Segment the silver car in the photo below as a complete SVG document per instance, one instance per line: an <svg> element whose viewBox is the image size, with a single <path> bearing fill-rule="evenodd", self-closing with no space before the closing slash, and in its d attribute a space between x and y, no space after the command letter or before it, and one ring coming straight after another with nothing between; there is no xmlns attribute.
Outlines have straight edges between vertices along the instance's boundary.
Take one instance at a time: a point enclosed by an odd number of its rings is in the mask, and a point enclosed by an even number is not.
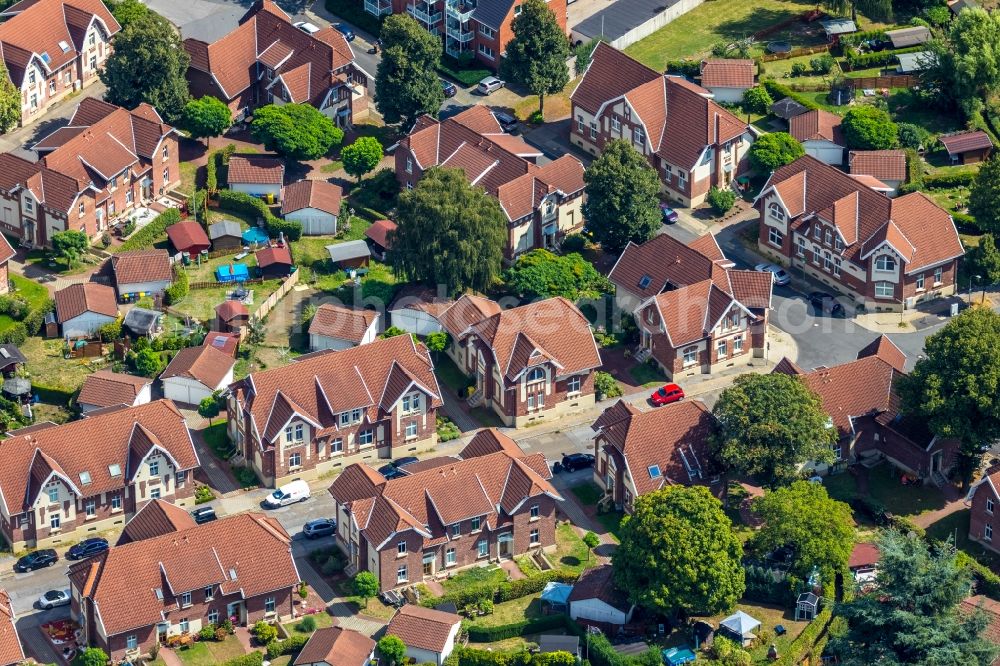
<svg viewBox="0 0 1000 666"><path fill-rule="evenodd" d="M71 593L68 588L63 590L51 590L43 594L38 600L37 604L40 609L45 610L61 606L68 605L71 603Z"/></svg>
<svg viewBox="0 0 1000 666"><path fill-rule="evenodd" d="M293 24L293 25L309 35L314 34L320 31L319 27L312 23L303 21L300 21Z"/></svg>
<svg viewBox="0 0 1000 666"><path fill-rule="evenodd" d="M759 263L754 268L755 271L762 272L768 272L772 274L774 284L781 286L785 286L791 283L791 277L785 269L775 264L769 263Z"/></svg>
<svg viewBox="0 0 1000 666"><path fill-rule="evenodd" d="M482 95L489 95L493 92L505 86L505 81L493 76L488 76L480 81L477 87L477 92Z"/></svg>

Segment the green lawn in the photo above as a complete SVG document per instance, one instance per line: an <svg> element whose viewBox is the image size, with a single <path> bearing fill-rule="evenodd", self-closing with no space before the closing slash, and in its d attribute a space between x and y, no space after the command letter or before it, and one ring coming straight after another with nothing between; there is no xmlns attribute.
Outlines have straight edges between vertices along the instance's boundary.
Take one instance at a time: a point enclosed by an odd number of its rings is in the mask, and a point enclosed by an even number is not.
<svg viewBox="0 0 1000 666"><path fill-rule="evenodd" d="M232 454L234 450L229 441L226 420L221 421L213 424L203 430L203 436L205 441L220 459L227 460Z"/></svg>
<svg viewBox="0 0 1000 666"><path fill-rule="evenodd" d="M224 286L220 283L219 287L200 289L192 289L186 297L171 307L184 314L202 322L209 322L215 317L215 307L225 300L228 293L233 290L233 286ZM252 312L271 294L279 288L281 281L277 279L272 279L259 284L246 285L253 291L253 303L248 304L248 308Z"/></svg>
<svg viewBox="0 0 1000 666"><path fill-rule="evenodd" d="M874 501L884 506L886 510L897 516L914 516L926 512L943 508L946 501L941 490L933 486L905 486L900 483L900 473L891 464L883 463L869 471L869 497ZM846 472L824 478L824 483L830 495L838 500L849 501L858 494L857 483L852 474Z"/></svg>
<svg viewBox="0 0 1000 666"><path fill-rule="evenodd" d="M231 659L245 654L243 647L235 636L229 636L222 642L210 641L200 641L176 650L176 654L186 666L214 666L225 662Z"/></svg>
<svg viewBox="0 0 1000 666"><path fill-rule="evenodd" d="M435 369L438 379L446 385L452 392L456 394L469 384L469 380L461 371L450 356L443 353L438 355L438 357L435 362Z"/></svg>
<svg viewBox="0 0 1000 666"><path fill-rule="evenodd" d="M642 363L629 368L629 374L636 383L646 388L663 385L667 380L666 376L662 373L658 367L649 363Z"/></svg>
<svg viewBox="0 0 1000 666"><path fill-rule="evenodd" d="M895 90L888 100L889 111L894 121L917 124L933 134L937 134L964 129L964 125L958 114L942 113L937 109L929 106L911 90Z"/></svg>
<svg viewBox="0 0 1000 666"><path fill-rule="evenodd" d="M495 604L493 613L470 621L468 626L481 627L489 627L506 625L526 620L538 619L543 616L540 598L540 592L506 602Z"/></svg>
<svg viewBox="0 0 1000 666"><path fill-rule="evenodd" d="M571 491L580 501L583 505L596 505L599 499L603 496L603 492L597 484L591 481L586 482L571 487Z"/></svg>
<svg viewBox="0 0 1000 666"><path fill-rule="evenodd" d="M596 561L592 557L588 558L589 550L575 530L573 526L565 522L556 527L556 551L549 558L553 565L562 569L579 574L584 570L595 565Z"/></svg>
<svg viewBox="0 0 1000 666"><path fill-rule="evenodd" d="M312 631L307 631L301 625L302 621L307 617L313 618L317 629L334 626L334 619L329 613L323 612L305 616L295 621L284 624L283 626L290 636L292 635L299 634L308 636L312 634Z"/></svg>
<svg viewBox="0 0 1000 666"><path fill-rule="evenodd" d="M376 598L367 599L367 605L363 606L361 598L354 595L350 579L341 579L335 583L336 590L344 602L349 604L356 613L360 613L367 616L388 621L395 613L395 608L386 605Z"/></svg>
<svg viewBox="0 0 1000 666"><path fill-rule="evenodd" d="M196 180L198 168L193 162L179 162L180 180L180 184L176 187L177 191L189 196L196 190Z"/></svg>
<svg viewBox="0 0 1000 666"><path fill-rule="evenodd" d="M486 585L490 584L497 585L507 580L507 573L498 566L492 565L484 567L473 567L460 572L454 576L441 582L446 594L457 592L471 586Z"/></svg>
<svg viewBox="0 0 1000 666"><path fill-rule="evenodd" d="M68 266L63 259L56 256L52 251L37 248L28 251L25 262L29 265L36 265L50 271L66 276L75 275L85 272L102 261L98 256L87 253L83 253L78 263L72 267ZM11 273L11 278L16 277Z"/></svg>
<svg viewBox="0 0 1000 666"><path fill-rule="evenodd" d="M63 341L59 339L44 340L36 336L27 339L19 348L28 360L27 368L33 381L41 384L70 391L74 391L80 387L87 376L96 370L104 368L106 364L103 358L85 359L64 359L63 354Z"/></svg>
<svg viewBox="0 0 1000 666"><path fill-rule="evenodd" d="M710 618L704 618L715 626L736 610L741 610L761 622L761 627L753 632L764 640L757 640L750 650L754 664L774 663L767 660L767 651L772 643L776 645L779 655L786 655L792 643L809 623L805 621L795 621L793 611L777 606L741 601L734 609ZM775 635L774 628L779 624L785 626L786 632L780 636Z"/></svg>

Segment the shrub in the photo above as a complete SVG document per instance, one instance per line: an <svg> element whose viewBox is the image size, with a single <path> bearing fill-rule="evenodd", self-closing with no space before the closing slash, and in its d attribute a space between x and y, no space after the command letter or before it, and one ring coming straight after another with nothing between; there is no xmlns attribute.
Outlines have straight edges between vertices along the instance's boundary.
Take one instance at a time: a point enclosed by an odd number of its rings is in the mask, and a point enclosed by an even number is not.
<svg viewBox="0 0 1000 666"><path fill-rule="evenodd" d="M392 634L386 634L380 638L377 645L379 652L385 660L391 664L401 664L405 663L407 647L400 638Z"/></svg>
<svg viewBox="0 0 1000 666"><path fill-rule="evenodd" d="M302 225L298 222L290 220L283 220L274 216L266 204L261 200L244 193L227 190L219 191L219 205L221 209L248 216L262 219L265 223L269 236L276 238L283 233L287 241L296 241L300 239L302 234Z"/></svg>
<svg viewBox="0 0 1000 666"><path fill-rule="evenodd" d="M924 186L929 189L947 189L957 187L967 187L971 186L975 177L975 172L955 172L923 177Z"/></svg>
<svg viewBox="0 0 1000 666"><path fill-rule="evenodd" d="M573 54L576 56L575 69L578 76L584 72L589 65L592 53L600 39L596 38L586 42L582 43L573 48Z"/></svg>
<svg viewBox="0 0 1000 666"><path fill-rule="evenodd" d="M571 234L565 237L562 242L560 248L563 253L578 253L582 251L586 248L588 241L582 234L577 233L575 234Z"/></svg>
<svg viewBox="0 0 1000 666"><path fill-rule="evenodd" d="M743 108L747 113L766 114L774 101L765 87L758 85L746 90L743 95L742 102Z"/></svg>
<svg viewBox="0 0 1000 666"><path fill-rule="evenodd" d="M307 615L295 626L296 630L302 633L311 633L315 631L317 627L317 623L316 618L311 615Z"/></svg>
<svg viewBox="0 0 1000 666"><path fill-rule="evenodd" d="M167 304L171 305L179 302L189 294L189 279L186 271L180 265L176 264L173 268L174 279L172 284L166 288L164 295Z"/></svg>
<svg viewBox="0 0 1000 666"><path fill-rule="evenodd" d="M233 658L224 662L223 666L262 666L264 659L263 653L258 651L253 651L253 652Z"/></svg>
<svg viewBox="0 0 1000 666"><path fill-rule="evenodd" d="M819 108L815 101L804 95L792 90L791 88L772 79L762 80L762 84L775 101L788 97L794 100L808 109L815 109Z"/></svg>
<svg viewBox="0 0 1000 666"><path fill-rule="evenodd" d="M918 150L924 147L927 143L930 137L929 132L922 127L911 123L899 123L897 126L898 139L900 144L903 148Z"/></svg>
<svg viewBox="0 0 1000 666"><path fill-rule="evenodd" d="M251 632L260 644L265 644L265 645L277 639L278 634L277 627L262 620L258 620L252 627Z"/></svg>
<svg viewBox="0 0 1000 666"><path fill-rule="evenodd" d="M211 489L207 486L203 485L198 485L195 491L195 498L196 504L198 504L212 501L214 499L214 495Z"/></svg>
<svg viewBox="0 0 1000 666"><path fill-rule="evenodd" d="M806 64L802 62L796 62L792 64L790 71L791 76L795 77L805 75L808 70Z"/></svg>
<svg viewBox="0 0 1000 666"><path fill-rule="evenodd" d="M707 200L716 214L721 216L731 210L735 204L736 200L736 195L730 188L719 188L712 186L707 196Z"/></svg>
<svg viewBox="0 0 1000 666"><path fill-rule="evenodd" d="M828 53L810 60L810 67L814 74L821 75L825 75L831 72L835 64L835 60L833 56Z"/></svg>
<svg viewBox="0 0 1000 666"><path fill-rule="evenodd" d="M175 208L170 208L159 215L148 224L134 234L119 247L118 252L122 252L150 248L157 239L165 234L167 227L181 220L181 212Z"/></svg>
<svg viewBox="0 0 1000 666"><path fill-rule="evenodd" d="M102 341L107 342L112 342L121 338L122 318L118 317L115 321L107 323L100 328L99 331Z"/></svg>
<svg viewBox="0 0 1000 666"><path fill-rule="evenodd" d="M524 620L503 625L491 626L485 626L469 625L467 633L470 641L482 643L494 642L528 634L538 633L554 629L566 627L568 618L564 615L552 615L530 620Z"/></svg>
<svg viewBox="0 0 1000 666"><path fill-rule="evenodd" d="M339 558L331 556L321 565L321 573L326 576L331 576L338 573L344 569L344 562Z"/></svg>
<svg viewBox="0 0 1000 666"><path fill-rule="evenodd" d="M886 32L883 30L870 30L852 33L848 35L842 35L838 38L839 42L842 46L855 46L864 41L877 40L882 41L886 40Z"/></svg>
<svg viewBox="0 0 1000 666"><path fill-rule="evenodd" d="M199 640L207 641L208 640L215 640L215 626L212 624L207 624L202 627L198 634Z"/></svg>
<svg viewBox="0 0 1000 666"><path fill-rule="evenodd" d="M603 371L599 371L595 373L595 389L598 395L602 399L611 398L620 396L624 393L617 382L611 374Z"/></svg>
<svg viewBox="0 0 1000 666"><path fill-rule="evenodd" d="M942 4L940 5L935 5L924 10L923 13L929 23L934 26L939 27L947 25L951 18L951 10L946 6Z"/></svg>

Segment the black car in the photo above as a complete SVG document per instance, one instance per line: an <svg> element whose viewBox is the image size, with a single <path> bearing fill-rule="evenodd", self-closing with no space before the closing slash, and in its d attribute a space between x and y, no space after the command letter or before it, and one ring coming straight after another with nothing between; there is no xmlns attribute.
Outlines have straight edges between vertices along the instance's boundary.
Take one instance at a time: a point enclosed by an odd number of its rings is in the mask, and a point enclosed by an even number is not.
<svg viewBox="0 0 1000 666"><path fill-rule="evenodd" d="M563 456L561 463L564 469L570 472L594 466L595 460L593 454L581 453L574 453Z"/></svg>
<svg viewBox="0 0 1000 666"><path fill-rule="evenodd" d="M108 550L109 544L106 539L99 537L93 537L86 539L71 547L67 553L67 559L74 560L85 559L91 557Z"/></svg>
<svg viewBox="0 0 1000 666"><path fill-rule="evenodd" d="M442 89L446 98L454 97L457 93L457 87L452 83L446 80L442 79L440 80Z"/></svg>
<svg viewBox="0 0 1000 666"><path fill-rule="evenodd" d="M504 132L512 133L518 128L518 120L511 115L503 112L495 112L494 115Z"/></svg>
<svg viewBox="0 0 1000 666"><path fill-rule="evenodd" d="M841 316L845 316L845 310L842 304L837 301L836 297L828 293L819 291L809 292L807 297L810 303L815 308L817 315L828 315L836 317Z"/></svg>
<svg viewBox="0 0 1000 666"><path fill-rule="evenodd" d="M14 572L27 572L54 565L58 560L58 555L54 549L42 549L27 554L18 559L14 566Z"/></svg>
<svg viewBox="0 0 1000 666"><path fill-rule="evenodd" d="M418 458L411 456L407 456L394 460L391 464L398 469L418 461Z"/></svg>
<svg viewBox="0 0 1000 666"><path fill-rule="evenodd" d="M303 527L303 533L306 538L313 539L322 537L334 534L336 529L336 521L329 519L324 518L308 521Z"/></svg>
<svg viewBox="0 0 1000 666"><path fill-rule="evenodd" d="M191 515L197 524L201 524L216 520L217 516L213 507L209 506L197 508L191 511Z"/></svg>
<svg viewBox="0 0 1000 666"><path fill-rule="evenodd" d="M404 473L397 469L393 463L389 463L378 468L378 472L387 480L390 480L404 476Z"/></svg>
<svg viewBox="0 0 1000 666"><path fill-rule="evenodd" d="M336 23L332 26L342 34L345 40L349 42L353 41L355 38L355 34L351 28L351 27L344 23Z"/></svg>

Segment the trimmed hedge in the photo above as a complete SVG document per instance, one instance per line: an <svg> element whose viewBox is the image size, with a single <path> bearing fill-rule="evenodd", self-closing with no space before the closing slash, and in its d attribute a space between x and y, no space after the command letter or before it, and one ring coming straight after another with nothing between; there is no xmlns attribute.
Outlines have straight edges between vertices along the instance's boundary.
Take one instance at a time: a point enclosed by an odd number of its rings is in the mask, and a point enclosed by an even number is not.
<svg viewBox="0 0 1000 666"><path fill-rule="evenodd" d="M264 220L269 236L276 237L282 233L288 241L296 241L300 239L302 234L302 225L295 221L281 219L274 216L267 205L263 201L248 194L223 189L219 194L219 205L221 209L251 217L258 217Z"/></svg>
<svg viewBox="0 0 1000 666"><path fill-rule="evenodd" d="M764 79L761 83L771 96L773 100L777 101L788 96L808 109L818 109L819 107L816 103L807 97L799 93L794 91L789 87L772 79Z"/></svg>
<svg viewBox="0 0 1000 666"><path fill-rule="evenodd" d="M487 581L474 585L470 585L451 593L446 594L440 597L424 597L419 604L432 608L444 602L452 602L459 608L477 604L484 599L490 599L497 603L509 601L542 591L548 582L574 583L579 576L559 570L551 570L517 580L495 583Z"/></svg>
<svg viewBox="0 0 1000 666"><path fill-rule="evenodd" d="M185 270L176 264L173 268L174 279L172 283L165 291L165 300L168 305L173 305L179 302L189 294L189 278Z"/></svg>
<svg viewBox="0 0 1000 666"><path fill-rule="evenodd" d="M62 406L68 406L77 393L73 391L61 388L37 383L32 381L32 391L34 395L37 395L40 401L45 403Z"/></svg>
<svg viewBox="0 0 1000 666"><path fill-rule="evenodd" d="M263 653L258 651L253 651L247 654L232 658L224 662L223 666L262 666L264 659Z"/></svg>
<svg viewBox="0 0 1000 666"><path fill-rule="evenodd" d="M537 633L558 628L565 628L570 621L569 617L565 615L552 615L530 620L525 620L504 625L492 626L482 626L468 625L466 629L470 642L488 643L516 637L528 634Z"/></svg>
<svg viewBox="0 0 1000 666"><path fill-rule="evenodd" d="M975 174L971 172L955 172L936 175L930 175L924 176L923 181L925 187L931 189L945 189L954 187L971 186L975 178Z"/></svg>
<svg viewBox="0 0 1000 666"><path fill-rule="evenodd" d="M691 77L696 77L700 75L700 62L688 60L672 60L667 63L665 71L669 73L676 73Z"/></svg>
<svg viewBox="0 0 1000 666"><path fill-rule="evenodd" d="M855 46L864 41L875 39L882 41L886 40L887 36L885 30L870 30L857 32L847 35L841 35L838 40L841 46Z"/></svg>
<svg viewBox="0 0 1000 666"><path fill-rule="evenodd" d="M897 55L922 51L927 49L920 46L915 47L910 47L893 50L888 49L880 52L860 53L853 49L849 48L845 48L845 62L850 70L864 69L892 64L895 60Z"/></svg>
<svg viewBox="0 0 1000 666"><path fill-rule="evenodd" d="M828 602L825 608L817 614L813 621L807 626L803 630L791 643L788 650L774 662L777 666L791 666L801 663L809 654L831 621L833 612L833 604Z"/></svg>
<svg viewBox="0 0 1000 666"><path fill-rule="evenodd" d="M994 599L1000 599L1000 577L990 569L976 560L966 552L959 550L956 554L956 563L968 569L971 573L976 583L976 592Z"/></svg>
<svg viewBox="0 0 1000 666"><path fill-rule="evenodd" d="M299 634L294 634L287 639L280 641L275 640L268 643L266 647L266 652L268 660L273 660L280 656L285 655L294 654L301 650L307 641L309 637Z"/></svg>
<svg viewBox="0 0 1000 666"><path fill-rule="evenodd" d="M150 248L159 237L165 234L167 227L181 221L181 212L175 208L170 208L159 215L143 228L133 233L118 249L118 253L129 251Z"/></svg>

